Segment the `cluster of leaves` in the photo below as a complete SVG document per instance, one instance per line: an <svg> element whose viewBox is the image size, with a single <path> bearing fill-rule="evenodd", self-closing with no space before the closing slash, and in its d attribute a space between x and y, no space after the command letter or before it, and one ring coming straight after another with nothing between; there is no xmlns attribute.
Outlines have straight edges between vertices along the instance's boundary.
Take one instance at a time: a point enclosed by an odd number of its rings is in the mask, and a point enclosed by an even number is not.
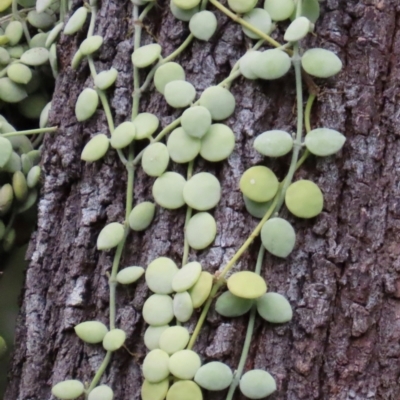
<svg viewBox="0 0 400 400"><path fill-rule="evenodd" d="M238 382L242 394L251 399L263 398L276 390L275 378L266 371L255 369L242 374L242 367L234 374L229 366L217 361L202 364L201 356L192 349L214 296L226 282L228 290L219 296L215 305L217 312L225 317L237 317L251 311L247 339L251 340L255 312L270 323L287 323L293 315L289 302L279 293L267 292L267 284L260 274L262 256L254 271L234 272L225 282L224 278L255 236L261 233L262 247L277 257L287 257L295 247L296 237L292 224L278 216L283 202L291 213L300 218L313 218L323 210L323 194L316 184L308 180L292 181L301 149L318 156L329 156L340 150L346 140L341 133L325 127L310 130L303 141L303 116L301 68L307 73L318 78L326 78L338 74L343 64L333 52L318 48L301 53L299 43L313 28L319 13L318 0L265 0L264 8L256 8L255 0L227 0L231 11L215 0L209 0L213 5L242 25L244 34L259 42L239 60L228 77L218 85L209 87L196 100L197 90L186 78L184 69L170 57L163 58L161 45L155 43L140 47L141 22L154 5L152 1L134 0L135 44L132 56L134 83L132 120L114 126L106 94L118 78L118 71L113 68L97 73L93 58L103 45L103 37L93 34L97 10L96 0L91 0L89 4L77 9L64 26L62 21L47 35L43 47L22 52L19 64L39 67L49 59L48 40L52 43L63 28L65 34L74 34L82 28L90 13L91 23L87 37L80 45L71 63L71 68L78 68L86 59L93 79L93 87L84 88L76 101L75 114L77 121L84 122L92 117L101 103L106 113L109 131L96 133L84 147L80 158L87 162L100 161L111 148L115 150L128 173L126 221L109 223L101 231L97 239L97 250L107 251L116 248L110 279L110 327L98 321L87 321L77 325L75 331L79 338L90 344L102 343L107 355L88 388L79 380L65 380L54 385L51 392L60 399L74 399L84 394L88 400L112 400L114 396L111 386L98 384L113 353L124 345L127 333L115 326L115 288L117 284L133 284L144 274L147 285L153 293L146 301L143 308L143 318L148 325L144 340L149 352L143 362L142 400L177 400L185 398L199 400L203 398L201 388L208 390L223 390L230 387L227 399L231 399ZM213 243L218 226L210 212L221 199L221 184L215 176L207 172L193 174L194 162L199 155L208 162L220 162L229 157L234 150L235 135L231 128L222 122L235 112L235 99L229 89L233 81L240 76L250 79L279 79L286 75L293 66L295 70L299 122L296 134L277 130L262 132L254 142L255 149L266 157L278 157L293 153L288 174L281 183L272 170L263 165L253 166L246 170L238 182L247 210L261 221L256 230L217 277L212 277L197 261L188 262L188 249L203 250ZM131 266L118 270L123 247L130 230L141 231L147 228L154 218L156 206L149 200L132 207L133 169L140 164L147 175L155 178L152 191L154 202L165 209L177 209L186 205L184 256L181 270L172 259L162 256L152 261L146 268ZM206 10L207 0L172 0L170 5L172 14L178 19L189 22L190 39L209 40L217 29L217 18L213 12ZM146 112L138 113L140 94L152 81L169 106L184 110L182 116L160 131L158 116ZM292 18L284 36L286 44L275 49L258 50L266 41L276 44L268 35L275 27L275 23ZM195 309L203 306L202 316L193 334L182 325L190 319ZM28 193L31 171L29 167L26 177L13 178L12 192L21 197L21 182L25 179ZM187 165L187 177L167 169L171 161ZM0 156L4 166L10 164L13 149L7 144ZM144 150L134 159L132 150L136 141L149 141ZM140 87L138 70L150 68L144 84ZM38 0L36 4L49 14L50 1ZM246 358L248 349L244 346L242 358ZM19 85L8 77L8 84ZM186 43L173 56L184 50Z"/></svg>

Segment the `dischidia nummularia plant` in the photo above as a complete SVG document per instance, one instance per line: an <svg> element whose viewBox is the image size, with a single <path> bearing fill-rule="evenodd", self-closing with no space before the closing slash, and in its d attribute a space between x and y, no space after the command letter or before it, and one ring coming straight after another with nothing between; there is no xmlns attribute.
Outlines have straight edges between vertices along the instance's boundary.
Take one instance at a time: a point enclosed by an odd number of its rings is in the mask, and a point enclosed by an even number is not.
<svg viewBox="0 0 400 400"><path fill-rule="evenodd" d="M256 317L278 324L289 322L294 314L288 300L279 293L269 292L261 273L265 249L276 257L287 258L296 244L295 228L280 215L283 205L298 218L314 218L323 210L323 194L315 183L304 179L293 182L294 174L309 155L324 156L335 154L346 142L342 134L327 127L310 128L310 114L316 95L311 76L326 78L337 74L343 65L335 53L322 49L302 49L300 41L312 30L319 14L318 0L265 0L264 9L255 8L256 2L252 0L228 0L229 9L216 0L209 0L214 7L241 25L245 35L258 41L234 66L230 74L218 84L206 88L198 98L195 86L187 81L184 69L173 60L187 48L193 40L210 40L217 28L215 10L206 10L208 0L172 0L171 12L177 18L187 22L191 33L178 49L166 57L158 42L141 46L142 23L155 5L153 1L133 0L134 48L131 59L133 67L133 98L131 119L115 127L106 92L117 79L118 71L113 69L97 72L94 59L104 40L95 34L97 1L91 0L89 4L76 10L64 27L65 34L74 34L82 28L90 13L88 35L73 58L71 66L75 68L87 60L94 85L83 89L76 102L75 114L78 121L90 120L100 103L107 117L108 131L96 133L82 150L82 160L89 162L101 160L111 147L116 151L127 172L125 220L111 222L102 229L97 240L97 250L114 250L114 258L109 278L110 300L109 327L98 321L85 321L74 327L78 337L89 344L102 343L106 355L91 382L87 384L75 379L69 379L55 384L51 392L60 399L75 399L82 395L87 399L113 400L113 389L105 384L99 384L114 352L124 346L127 334L116 325L116 291L118 284L133 284L143 276L152 293L143 305L142 316L148 326L143 341L149 351L142 364L143 381L141 395L143 400L158 400L203 399L202 389L220 391L228 388L226 399L231 400L237 387L249 399L261 399L273 393L277 387L274 377L266 371L256 369L244 372ZM297 128L295 133L273 130L260 133L254 141L254 148L263 156L276 158L291 153L290 169L280 182L273 170L264 165L254 165L245 171L238 182L247 209L251 215L261 220L252 233L223 268L213 277L197 260L189 260L189 249L204 250L215 240L217 225L210 211L218 205L222 195L221 185L217 177L208 172L194 172L197 156L209 162L219 162L228 158L234 150L235 135L231 128L222 122L235 113L236 101L229 88L238 78L273 80L285 75L294 68L297 103ZM183 254L180 268L176 261L161 254L146 267L128 266L120 269L120 263L129 230L143 231L150 225L156 211L156 205L150 201L133 205L135 169L141 167L153 180L152 195L157 206L172 210L186 206ZM215 302L216 311L223 317L232 318L251 312L239 366L233 368L219 361L203 363L202 357L193 349L210 307ZM170 106L182 110L181 116L159 131L159 120L156 115L140 110L141 95L152 83ZM261 244L254 271L238 271L230 274L232 268L259 234ZM284 36L286 43L282 44L268 36L277 23L292 18ZM195 329L191 333L185 325L196 309L202 307ZM187 165L186 177L167 169L172 162ZM307 78L310 92L305 111L303 103L303 75ZM143 151L135 155L136 141L146 141ZM140 69L147 69L147 77L141 82Z"/></svg>

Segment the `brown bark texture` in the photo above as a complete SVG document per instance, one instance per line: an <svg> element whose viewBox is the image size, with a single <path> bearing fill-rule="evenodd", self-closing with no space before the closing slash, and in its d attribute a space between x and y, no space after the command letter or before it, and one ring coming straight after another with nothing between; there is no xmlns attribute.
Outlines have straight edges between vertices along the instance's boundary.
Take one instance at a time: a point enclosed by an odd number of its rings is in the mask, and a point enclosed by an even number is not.
<svg viewBox="0 0 400 400"><path fill-rule="evenodd" d="M295 311L291 323L276 326L257 319L246 369L264 368L276 378L278 389L270 400L367 400L399 400L400 396L400 116L398 103L400 94L400 6L398 0L328 0L321 3L322 12L314 34L302 44L304 48L317 46L332 50L343 60L344 68L338 76L318 83L322 88L312 115L312 127L324 126L343 132L348 139L342 151L334 157L321 158L311 157L295 175L295 179L311 179L321 187L325 200L323 213L314 220L298 220L283 210L283 214L295 226L297 237L295 251L286 259L265 256L262 272L271 290L286 295ZM84 28L80 34L61 38L58 47L60 74L57 80L51 115L52 123L59 126L58 134L46 137L43 158L43 181L37 229L31 240L27 273L16 337L16 348L9 373L9 383L4 400L51 400L51 385L66 379L91 380L103 359L104 351L100 345L86 345L74 334L73 326L86 320L108 321L109 293L106 273L111 267L113 252L97 252L95 246L99 231L106 223L124 220L126 172L112 150L102 162L87 163L80 161L80 152L92 134L108 131L105 116L101 108L88 122L78 123L74 114L75 102L82 88L94 86L86 61L74 72L70 67L71 59L86 34ZM231 88L237 102L235 113L227 122L236 134L236 150L226 162L213 164L197 160L194 172L209 171L217 176L223 188L222 199L214 211L218 226L218 235L213 246L204 251L190 253L190 260L199 260L207 271L215 273L226 263L249 235L258 222L246 212L238 184L241 174L252 165L266 163L282 179L288 168L289 158L266 160L255 152L252 145L257 134L270 129L295 130L296 123L294 71L283 78L272 82L237 79ZM126 0L102 0L94 33L104 36L104 43L95 61L98 71L113 67L120 71L116 87L108 92L116 124L130 119L132 84L132 4ZM134 288L119 287L117 291L117 325L127 332L127 345L133 356L122 350L115 353L102 381L112 386L117 400L140 399L141 366L145 353L143 334L146 327L140 313L149 292L143 280ZM251 44L239 26L217 10L218 32L210 42L194 41L178 58L198 93L225 78L235 63ZM153 223L145 233L130 233L121 266L146 265L158 256L167 256L179 263L182 257L185 210L170 211L159 208ZM204 361L221 360L236 369L242 348L248 317L228 319L218 316L212 308L195 347ZM143 43L160 42L165 56L177 48L188 35L188 26L171 16L167 2L161 1L146 20ZM180 114L167 106L162 96L152 88L142 98L140 110L158 114L164 127ZM134 201L152 200L151 189L153 181L138 167L135 179ZM259 246L257 239L233 270L253 269ZM205 400L223 400L226 392L204 392ZM171 168L185 175L187 167L174 164ZM192 330L198 317L197 311L188 325ZM82 4L74 1L73 10ZM235 399L245 399L237 392Z"/></svg>

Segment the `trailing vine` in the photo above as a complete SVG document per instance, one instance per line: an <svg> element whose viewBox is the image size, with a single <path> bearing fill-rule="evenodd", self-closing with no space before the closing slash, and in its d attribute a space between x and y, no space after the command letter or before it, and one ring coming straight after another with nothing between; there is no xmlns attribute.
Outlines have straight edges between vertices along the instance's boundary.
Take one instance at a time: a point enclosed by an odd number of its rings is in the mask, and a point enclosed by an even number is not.
<svg viewBox="0 0 400 400"><path fill-rule="evenodd" d="M292 320L292 310L288 300L281 294L267 291L267 282L260 276L265 250L277 257L287 258L295 246L296 234L291 224L280 215L283 205L295 216L308 219L316 217L323 209L323 194L316 184L308 180L293 181L295 172L310 155L327 156L337 153L345 143L345 137L337 131L324 127L311 129L310 117L317 89L312 77L328 78L341 71L342 63L334 53L323 49L303 49L301 42L313 29L319 14L318 0L265 0L264 8L256 8L255 0L228 0L229 9L216 0L203 0L172 0L171 11L176 18L187 22L191 33L174 52L164 57L159 43L141 45L143 24L154 9L156 3L143 0L132 0L133 45L132 62L133 77L132 110L131 119L115 126L107 94L119 75L116 69L97 72L94 61L104 39L96 34L97 0L91 0L71 15L64 26L61 20L55 28L71 35L81 30L90 14L88 34L71 61L71 67L77 69L82 62L88 62L93 85L82 90L76 102L75 115L79 122L92 118L100 103L106 116L109 131L95 134L84 147L80 158L87 162L99 162L111 148L115 150L127 173L125 216L122 222L111 222L102 229L97 238L97 250L115 252L109 278L109 326L97 321L85 321L74 327L79 338L90 344L102 343L105 352L103 360L89 384L76 379L68 379L53 385L52 394L61 399L75 399L82 395L89 400L110 400L114 398L113 389L107 384L100 384L114 352L124 346L127 334L116 325L116 291L119 285L133 284L145 275L146 284L153 293L146 301L142 311L143 319L149 325L143 337L148 353L143 361L143 382L141 394L143 400L203 399L202 390L228 390L226 399L231 400L237 388L247 397L253 399L265 398L276 390L275 378L266 371L257 369L244 372L256 318L279 324ZM247 211L260 221L250 235L223 268L213 276L198 262L189 260L189 250L204 250L213 243L217 233L216 221L209 211L216 207L221 197L221 184L213 174L206 172L195 173L195 164L198 156L209 162L222 162L234 152L235 135L231 128L222 122L234 114L236 101L229 88L239 78L272 80L284 77L293 67L295 76L297 123L295 134L279 130L270 130L260 133L254 141L254 147L262 156L276 158L291 153L289 169L281 183L273 171L264 165L252 166L244 172L238 183ZM228 76L217 85L206 88L198 98L196 89L186 78L184 68L174 61L194 40L210 41L217 28L218 22L213 9L223 13L241 26L245 35L257 42L236 63ZM183 251L180 269L174 260L161 255L144 268L139 266L120 267L129 230L142 231L150 227L157 206L172 210L186 206ZM204 364L194 347L214 300L216 311L224 317L231 318L249 313L248 326L239 365L232 371L231 366L215 361ZM160 130L158 116L141 110L141 95L153 85L170 107L183 110L181 116ZM135 171L140 166L148 176L155 178L152 193L155 203L147 201L134 205ZM230 272L237 262L259 235L261 243L254 271ZM284 45L269 36L278 23L291 19L284 35ZM186 176L167 170L171 162L187 165ZM195 327L192 333L185 326L197 308L202 308ZM136 154L136 141L147 141L144 150ZM304 82L309 91L306 108L303 100ZM147 76L141 81L140 69L147 71ZM4 133L0 139L8 140Z"/></svg>

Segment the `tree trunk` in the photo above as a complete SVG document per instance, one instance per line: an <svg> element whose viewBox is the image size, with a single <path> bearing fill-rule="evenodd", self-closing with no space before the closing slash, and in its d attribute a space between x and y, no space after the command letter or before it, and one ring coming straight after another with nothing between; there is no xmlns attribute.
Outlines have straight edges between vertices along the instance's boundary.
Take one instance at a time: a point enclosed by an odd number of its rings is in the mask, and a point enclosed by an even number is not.
<svg viewBox="0 0 400 400"><path fill-rule="evenodd" d="M294 318L290 323L276 326L257 319L246 369L263 368L276 378L278 389L270 399L379 400L400 398L400 194L400 154L398 101L400 94L400 7L397 0L328 0L321 3L322 11L314 34L302 44L303 48L321 47L335 51L345 65L339 76L318 83L322 88L312 114L312 127L324 126L343 132L348 140L339 155L326 158L310 157L296 174L295 179L306 178L317 182L324 194L324 212L314 220L299 220L282 211L296 229L297 240L294 252L285 260L266 255L261 271L271 290L285 295L293 306ZM73 326L86 320L108 321L109 293L106 273L111 267L113 251L97 252L95 244L99 231L107 222L124 221L126 173L113 150L101 162L83 163L79 155L91 134L107 131L106 116L101 108L88 122L78 123L74 114L75 102L82 88L94 86L86 61L74 72L70 67L71 59L86 34L84 28L81 34L61 38L58 48L60 74L57 80L51 115L52 124L59 126L58 134L46 137L43 155L43 185L39 208L39 221L28 252L29 263L16 336L16 343L5 400L43 400L51 398L51 386L65 378L90 382L105 355L102 346L85 345L74 333ZM214 212L218 227L218 235L213 246L204 251L190 253L190 260L198 260L210 273L215 273L232 257L258 222L246 212L238 184L240 176L249 166L266 162L282 179L287 171L290 159L264 160L252 147L255 136L268 129L296 130L294 72L277 81L251 81L240 78L233 83L232 90L237 102L235 113L227 122L236 134L236 150L226 162L211 164L198 159L194 172L209 171L217 176L223 188L222 198ZM102 0L94 33L104 36L104 43L95 62L98 71L114 67L119 71L116 88L108 92L116 124L130 119L132 84L132 6L129 1ZM141 366L146 350L142 340L146 325L141 317L142 306L149 293L142 279L134 288L119 287L117 291L117 325L127 332L127 347L133 355L122 349L115 353L102 381L113 387L117 400L140 399ZM218 30L211 42L194 41L178 58L198 93L224 79L251 42L242 34L242 28L217 10ZM144 233L130 233L121 266L146 265L158 256L169 256L179 264L182 257L185 209L170 211L159 208L151 227ZM205 361L220 360L237 369L249 316L231 319L218 316L212 308L195 347ZM147 17L142 43L152 43L156 39L167 56L188 36L188 26L172 17L166 1L161 1ZM156 113L164 126L181 114L168 107L162 96L151 88L142 98L140 110ZM134 195L135 202L152 199L151 187L154 180L137 168ZM236 265L234 270L253 269L260 244L258 238ZM204 392L205 400L224 399L227 392ZM187 167L174 164L172 169L184 175ZM197 311L188 325L193 330L198 317ZM74 10L82 4L74 1ZM237 392L235 399L245 398Z"/></svg>

